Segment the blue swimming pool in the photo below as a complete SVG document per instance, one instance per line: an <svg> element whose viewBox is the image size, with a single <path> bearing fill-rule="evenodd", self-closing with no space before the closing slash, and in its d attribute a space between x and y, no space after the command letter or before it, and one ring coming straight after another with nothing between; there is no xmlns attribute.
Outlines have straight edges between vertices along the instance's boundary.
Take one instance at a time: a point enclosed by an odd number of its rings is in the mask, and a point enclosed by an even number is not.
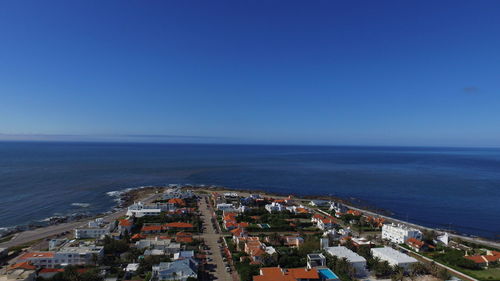
<svg viewBox="0 0 500 281"><path fill-rule="evenodd" d="M318 269L319 274L322 280L327 280L338 279L338 278L334 272L327 268L321 268L323 269Z"/></svg>

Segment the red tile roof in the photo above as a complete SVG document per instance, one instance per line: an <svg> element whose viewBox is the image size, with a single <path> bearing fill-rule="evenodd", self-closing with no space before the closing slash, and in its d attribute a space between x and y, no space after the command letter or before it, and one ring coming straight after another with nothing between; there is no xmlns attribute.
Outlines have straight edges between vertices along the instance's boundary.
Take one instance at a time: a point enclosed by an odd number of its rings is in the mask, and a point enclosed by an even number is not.
<svg viewBox="0 0 500 281"><path fill-rule="evenodd" d="M53 258L54 256L54 252L29 252L24 254L18 259L23 260L34 258Z"/></svg>
<svg viewBox="0 0 500 281"><path fill-rule="evenodd" d="M132 226L133 224L132 222L126 219L123 219L119 220L119 225L122 226Z"/></svg>
<svg viewBox="0 0 500 281"><path fill-rule="evenodd" d="M286 269L282 269L278 267L269 267L267 268L261 268L261 275L255 276L253 278L254 281L295 281L299 279L319 279L319 275L316 269L296 268Z"/></svg>
<svg viewBox="0 0 500 281"><path fill-rule="evenodd" d="M170 228L192 228L194 227L193 224L182 222L172 222L174 223L169 223L165 224L165 227Z"/></svg>
<svg viewBox="0 0 500 281"><path fill-rule="evenodd" d="M184 200L180 198L173 198L169 200L168 199L168 203L175 204L179 206L185 206L186 204Z"/></svg>
<svg viewBox="0 0 500 281"><path fill-rule="evenodd" d="M147 225L142 227L141 232L159 231L162 231L163 230L163 226L161 225Z"/></svg>
<svg viewBox="0 0 500 281"><path fill-rule="evenodd" d="M36 269L36 267L28 262L22 262L14 264L10 266L9 265L9 269L23 269L32 270Z"/></svg>

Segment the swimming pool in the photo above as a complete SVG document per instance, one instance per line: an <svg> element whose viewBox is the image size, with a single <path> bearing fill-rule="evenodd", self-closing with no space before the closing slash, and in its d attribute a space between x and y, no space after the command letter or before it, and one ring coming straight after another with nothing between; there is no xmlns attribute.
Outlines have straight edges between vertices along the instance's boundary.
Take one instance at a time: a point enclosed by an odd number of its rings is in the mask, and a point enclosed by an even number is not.
<svg viewBox="0 0 500 281"><path fill-rule="evenodd" d="M318 269L319 274L322 280L331 280L338 279L338 278L334 272L327 268L320 268L322 269Z"/></svg>

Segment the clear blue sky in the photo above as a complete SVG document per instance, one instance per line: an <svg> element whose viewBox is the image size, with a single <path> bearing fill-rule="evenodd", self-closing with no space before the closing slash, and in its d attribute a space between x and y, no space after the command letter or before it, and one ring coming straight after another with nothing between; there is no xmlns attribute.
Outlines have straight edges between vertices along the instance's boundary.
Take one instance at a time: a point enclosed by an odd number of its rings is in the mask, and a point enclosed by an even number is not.
<svg viewBox="0 0 500 281"><path fill-rule="evenodd" d="M101 1L37 1L0 1L0 139L31 139L198 142L295 144L440 145L500 146L500 1L339 1Z"/></svg>

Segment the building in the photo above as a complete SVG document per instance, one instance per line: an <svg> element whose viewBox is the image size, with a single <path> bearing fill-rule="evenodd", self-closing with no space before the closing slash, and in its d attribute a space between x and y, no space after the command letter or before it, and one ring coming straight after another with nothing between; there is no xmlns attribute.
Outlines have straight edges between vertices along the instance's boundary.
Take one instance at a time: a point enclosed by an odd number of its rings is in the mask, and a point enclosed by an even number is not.
<svg viewBox="0 0 500 281"><path fill-rule="evenodd" d="M118 232L122 235L124 235L126 233L130 234L132 229L133 223L131 220L125 219L121 219L119 220L118 221Z"/></svg>
<svg viewBox="0 0 500 281"><path fill-rule="evenodd" d="M102 218L98 218L93 221L90 221L86 227L77 228L73 231L75 231L75 239L96 238L94 239L102 238L107 235L111 233L114 229L115 225L104 221Z"/></svg>
<svg viewBox="0 0 500 281"><path fill-rule="evenodd" d="M189 277L196 278L198 277L197 272L198 263L192 258L185 259L181 259L171 262L163 262L159 264L152 267L152 280L171 280L186 281Z"/></svg>
<svg viewBox="0 0 500 281"><path fill-rule="evenodd" d="M93 265L104 255L104 248L101 246L97 246L91 243L84 243L76 245L68 244L57 251L50 251L30 252L26 253L19 258L20 261L27 262L39 268L55 268L64 267L70 265Z"/></svg>
<svg viewBox="0 0 500 281"><path fill-rule="evenodd" d="M282 205L281 204L276 202L273 202L270 204L265 205L265 209L270 213L275 212L281 212L287 209Z"/></svg>
<svg viewBox="0 0 500 281"><path fill-rule="evenodd" d="M415 238L421 240L422 238L422 232L417 229L408 227L408 226L400 224L396 225L397 224L384 224L382 227L382 239L388 240L394 243L401 244L406 242L410 238Z"/></svg>
<svg viewBox="0 0 500 281"><path fill-rule="evenodd" d="M260 275L253 276L253 281L310 281L321 280L317 269L313 268L314 269L300 268L295 268L283 269L279 267L266 267L260 269Z"/></svg>
<svg viewBox="0 0 500 281"><path fill-rule="evenodd" d="M156 237L152 239L144 239L140 240L135 243L135 247L139 249L161 250L168 254L174 254L180 252L181 247L180 243L175 242L171 242L173 241L169 239L158 239L158 237Z"/></svg>
<svg viewBox="0 0 500 281"><path fill-rule="evenodd" d="M449 237L448 232L447 234L446 232L442 234L437 236L435 242L437 243L441 243L445 245L446 246L448 246L449 242Z"/></svg>
<svg viewBox="0 0 500 281"><path fill-rule="evenodd" d="M326 265L326 257L321 253L315 253L311 254L308 254L307 257L307 268L309 269L319 267L325 267Z"/></svg>
<svg viewBox="0 0 500 281"><path fill-rule="evenodd" d="M381 248L372 248L371 251L373 257L377 257L381 260L383 261L387 261L391 266L398 266L406 270L407 270L410 265L414 263L419 262L416 259L398 251L389 247L385 247Z"/></svg>
<svg viewBox="0 0 500 281"><path fill-rule="evenodd" d="M479 266L485 268L489 267L491 263L495 263L496 264L500 263L500 252L488 250L486 254L487 255L478 255L470 256L466 255L465 258L470 260L477 264Z"/></svg>
<svg viewBox="0 0 500 281"><path fill-rule="evenodd" d="M145 205L145 204L141 202L137 202L128 207L128 209L126 215L130 217L134 216L134 217L153 216L160 215L162 211L160 207L154 206Z"/></svg>
<svg viewBox="0 0 500 281"><path fill-rule="evenodd" d="M425 251L428 249L428 245L424 242L415 238L409 238L406 242L407 245L412 249L417 252Z"/></svg>
<svg viewBox="0 0 500 281"><path fill-rule="evenodd" d="M349 263L350 264L351 264L356 271L356 275L360 276L364 276L366 273L366 259L358 254L343 246L339 246L335 247L329 247L325 249L330 255L335 256L341 259L346 258Z"/></svg>
<svg viewBox="0 0 500 281"><path fill-rule="evenodd" d="M216 209L220 211L235 211L235 209L236 209L234 205L229 203L220 203L216 205Z"/></svg>
<svg viewBox="0 0 500 281"><path fill-rule="evenodd" d="M319 207L329 206L330 205L329 201L323 200L311 200L309 204L312 206Z"/></svg>

